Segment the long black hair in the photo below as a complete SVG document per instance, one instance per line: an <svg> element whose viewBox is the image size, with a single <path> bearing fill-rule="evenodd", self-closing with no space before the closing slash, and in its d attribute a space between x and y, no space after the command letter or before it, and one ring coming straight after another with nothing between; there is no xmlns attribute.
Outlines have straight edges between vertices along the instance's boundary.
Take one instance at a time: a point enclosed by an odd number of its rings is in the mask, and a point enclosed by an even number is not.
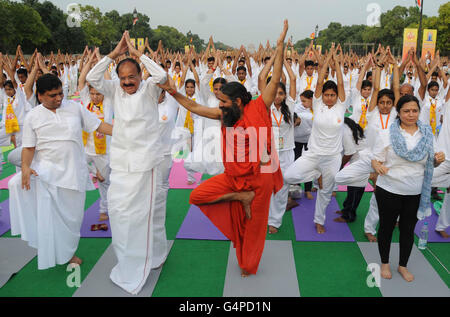
<svg viewBox="0 0 450 317"><path fill-rule="evenodd" d="M286 99L281 102L281 112L283 115L284 119L287 124L291 124L292 119L291 117L291 113L286 103ZM286 93L286 87L284 83L280 82L278 86L280 88L284 91L285 95Z"/></svg>
<svg viewBox="0 0 450 317"><path fill-rule="evenodd" d="M237 82L233 82L227 83L225 82L221 88L221 92L226 95L234 102L235 102L237 98L240 98L243 105L244 106L246 106L252 100L252 96L243 85Z"/></svg>
<svg viewBox="0 0 450 317"><path fill-rule="evenodd" d="M350 129L352 132L353 137L356 144L358 145L359 141L365 138L364 131L360 125L358 124L353 120L347 117L345 117L344 122Z"/></svg>

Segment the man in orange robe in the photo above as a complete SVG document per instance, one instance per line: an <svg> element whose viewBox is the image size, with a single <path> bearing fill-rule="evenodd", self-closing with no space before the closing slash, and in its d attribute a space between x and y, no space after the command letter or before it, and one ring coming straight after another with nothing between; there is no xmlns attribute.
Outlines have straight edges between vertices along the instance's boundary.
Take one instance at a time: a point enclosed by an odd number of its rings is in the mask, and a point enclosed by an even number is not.
<svg viewBox="0 0 450 317"><path fill-rule="evenodd" d="M268 222L268 217L271 195L281 189L283 185L283 180L276 151L273 146L272 131L272 124L268 110L274 101L281 75L283 60L284 41L288 28L288 24L285 20L283 32L278 39L272 79L258 99L251 101L251 94L238 82L229 83L223 86L218 98L220 102L219 108L210 108L202 106L178 93L172 82L160 86L171 94L180 104L193 113L209 118L222 121L222 134L223 160L225 169L224 173L205 181L192 192L190 198L190 203L199 206L202 211L224 235L232 241L235 248L239 265L243 275L256 274L263 251Z"/></svg>

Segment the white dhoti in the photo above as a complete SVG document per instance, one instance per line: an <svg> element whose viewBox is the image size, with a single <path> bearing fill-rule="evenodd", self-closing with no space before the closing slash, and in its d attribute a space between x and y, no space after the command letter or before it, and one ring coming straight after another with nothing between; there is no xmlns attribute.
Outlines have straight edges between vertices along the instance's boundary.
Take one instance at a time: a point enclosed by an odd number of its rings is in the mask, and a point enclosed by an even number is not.
<svg viewBox="0 0 450 317"><path fill-rule="evenodd" d="M87 160L88 168L91 174L95 176L98 170L100 174L104 179L103 182L98 181L99 192L101 201L100 202L100 208L99 213L107 213L108 209L107 193L110 185L110 178L111 170L109 164L109 157L106 155L99 155L95 156L91 155L86 155Z"/></svg>
<svg viewBox="0 0 450 317"><path fill-rule="evenodd" d="M171 155L166 155L158 167L158 174L156 187L155 206L153 218L153 247L152 268L159 268L165 261L168 254L168 246L165 223L166 217L166 210L167 198L170 185L169 182L169 177L171 169L173 163Z"/></svg>
<svg viewBox="0 0 450 317"><path fill-rule="evenodd" d="M21 189L22 181L22 174L18 173L9 181L10 201L11 227L12 236L21 234L23 240L28 242L30 246L38 249L38 269L41 270L53 267L57 264L65 264L74 256L77 249L80 237L80 230L84 214L85 192L76 191L55 186L41 181L39 177L31 176L30 181L30 191Z"/></svg>
<svg viewBox="0 0 450 317"><path fill-rule="evenodd" d="M288 168L284 174L284 179L286 183L293 184L308 182L318 178L322 175L322 187L324 188L318 190L315 211L314 223L324 225L326 217L325 215L327 206L331 200L333 189L335 185L335 177L340 167L342 161L342 157L340 153L335 155L323 156L312 153L308 151L298 159Z"/></svg>
<svg viewBox="0 0 450 317"><path fill-rule="evenodd" d="M113 268L110 277L113 282L131 294L137 294L145 284L147 278L152 268L153 238L153 219L155 207L155 201L157 177L158 174L157 167L149 171L135 173L112 170L110 178L111 182L108 192L108 203L109 215L112 233L112 242L118 261L117 265Z"/></svg>
<svg viewBox="0 0 450 317"><path fill-rule="evenodd" d="M276 228L280 228L282 224L282 219L286 210L290 185L286 181L280 191L278 191L276 195L272 194L270 203L268 224ZM295 160L295 155L293 149L288 151L283 151L279 152L280 167L283 174Z"/></svg>

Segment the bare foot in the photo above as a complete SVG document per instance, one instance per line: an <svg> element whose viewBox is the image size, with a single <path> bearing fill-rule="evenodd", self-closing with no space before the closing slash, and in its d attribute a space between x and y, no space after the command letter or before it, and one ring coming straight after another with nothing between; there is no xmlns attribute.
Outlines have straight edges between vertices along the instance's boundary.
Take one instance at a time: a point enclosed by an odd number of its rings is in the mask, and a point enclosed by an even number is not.
<svg viewBox="0 0 450 317"><path fill-rule="evenodd" d="M308 200L313 200L314 198L311 192L307 192L305 193Z"/></svg>
<svg viewBox="0 0 450 317"><path fill-rule="evenodd" d="M188 181L187 184L190 185L196 184L195 183L195 181Z"/></svg>
<svg viewBox="0 0 450 317"><path fill-rule="evenodd" d="M324 234L326 231L324 226L319 224L315 224L316 230L318 234Z"/></svg>
<svg viewBox="0 0 450 317"><path fill-rule="evenodd" d="M300 205L296 202L296 201L289 197L288 202L286 207L286 211L289 211L298 206Z"/></svg>
<svg viewBox="0 0 450 317"><path fill-rule="evenodd" d="M372 235L374 234L369 233L365 233L365 235L369 241L370 242L377 242L377 240L376 236Z"/></svg>
<svg viewBox="0 0 450 317"><path fill-rule="evenodd" d="M245 278L249 276L251 274L249 273L243 269L241 267L241 277Z"/></svg>
<svg viewBox="0 0 450 317"><path fill-rule="evenodd" d="M334 190L332 193L332 197L336 197L337 194Z"/></svg>
<svg viewBox="0 0 450 317"><path fill-rule="evenodd" d="M311 191L313 192L317 192L317 188L313 187Z"/></svg>
<svg viewBox="0 0 450 317"><path fill-rule="evenodd" d="M81 265L83 261L81 259L74 255L70 261L69 260L69 264L80 265Z"/></svg>
<svg viewBox="0 0 450 317"><path fill-rule="evenodd" d="M381 277L385 279L392 279L392 274L390 269L390 265L388 264L382 264L381 267Z"/></svg>
<svg viewBox="0 0 450 317"><path fill-rule="evenodd" d="M249 192L244 192L240 193L242 198L240 200L243 205L246 215L247 219L251 219L251 204L255 196L255 192L251 191Z"/></svg>
<svg viewBox="0 0 450 317"><path fill-rule="evenodd" d="M100 172L97 171L96 178L97 178L99 182L103 183L105 180L100 173Z"/></svg>
<svg viewBox="0 0 450 317"><path fill-rule="evenodd" d="M343 212L339 210L340 211L336 211L336 214L338 214L342 215L343 213Z"/></svg>
<svg viewBox="0 0 450 317"><path fill-rule="evenodd" d="M448 234L444 231L438 231L436 230L437 233L442 237L446 239L450 238L450 235Z"/></svg>
<svg viewBox="0 0 450 317"><path fill-rule="evenodd" d="M348 221L342 217L337 217L339 218L335 218L334 221L340 223L347 223Z"/></svg>
<svg viewBox="0 0 450 317"><path fill-rule="evenodd" d="M100 221L105 221L109 219L108 215L105 213L100 213L99 220Z"/></svg>
<svg viewBox="0 0 450 317"><path fill-rule="evenodd" d="M269 234L274 234L278 233L278 228L269 225Z"/></svg>
<svg viewBox="0 0 450 317"><path fill-rule="evenodd" d="M410 282L414 281L414 275L410 273L406 267L399 266L398 269L398 271L402 277L403 277L405 281Z"/></svg>
<svg viewBox="0 0 450 317"><path fill-rule="evenodd" d="M322 174L318 179L317 181L319 186L319 190L320 188L322 191L323 187L323 183L322 179L323 181Z"/></svg>

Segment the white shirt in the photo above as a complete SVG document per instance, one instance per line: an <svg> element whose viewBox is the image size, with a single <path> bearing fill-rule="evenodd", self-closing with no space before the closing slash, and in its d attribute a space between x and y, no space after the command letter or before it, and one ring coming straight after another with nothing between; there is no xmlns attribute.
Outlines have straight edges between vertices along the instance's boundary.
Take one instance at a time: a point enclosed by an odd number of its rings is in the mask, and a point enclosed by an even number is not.
<svg viewBox="0 0 450 317"><path fill-rule="evenodd" d="M443 151L445 154L446 160L450 161L450 100L443 105L443 121L440 133L439 134L437 142L437 147L438 151Z"/></svg>
<svg viewBox="0 0 450 317"><path fill-rule="evenodd" d="M300 90L299 92L300 94L304 92L308 87L308 81L312 82L311 83L310 87L308 90L315 92L315 91L317 84L318 76L315 74L314 74L310 77L308 76L306 72L304 72L304 73L300 78Z"/></svg>
<svg viewBox="0 0 450 317"><path fill-rule="evenodd" d="M273 130L276 147L278 152L291 150L295 148L294 137L294 113L295 101L289 95L286 99L286 105L288 106L291 116L291 120L289 124L285 120L280 108L278 111L274 104L271 105L270 113L272 122L272 130Z"/></svg>
<svg viewBox="0 0 450 317"><path fill-rule="evenodd" d="M161 144L159 138L159 127L158 100L161 90L156 84L166 82L167 78L166 72L157 64L146 56L142 55L140 59L148 71L152 76L145 81L141 81L140 85L137 91L132 95L127 94L120 86L120 82L107 80L104 79L104 74L112 60L107 55L98 63L94 67L88 74L86 79L94 88L106 97L111 98L114 106L114 126L111 144L110 159L110 165L113 170L117 170L125 172L145 172L154 168L162 159Z"/></svg>
<svg viewBox="0 0 450 317"><path fill-rule="evenodd" d="M367 109L366 110L366 119L369 112L368 109L370 105L371 96L370 95L367 99L362 96L359 90L355 88L355 89L352 90L352 96L353 96L352 100L353 112L350 118L356 122L358 124L361 118L361 116L363 112L363 103Z"/></svg>
<svg viewBox="0 0 450 317"><path fill-rule="evenodd" d="M397 112L395 108L396 107L392 107L390 114L381 114L376 106L372 112L368 112L367 116L368 120L368 125L365 131L366 140L366 144L368 149L372 149L376 142L379 132L379 131L388 129L395 120L397 116Z"/></svg>
<svg viewBox="0 0 450 317"><path fill-rule="evenodd" d="M174 141L172 137L172 133L174 132L177 113L179 107L177 101L173 97L166 93L164 101L158 105L159 121L160 138L162 145L161 150L163 155L170 155Z"/></svg>
<svg viewBox="0 0 450 317"><path fill-rule="evenodd" d="M294 127L294 136L295 142L307 144L310 137L311 132L313 123L313 114L310 109L304 107L300 102L295 105L295 112L301 120L301 122L299 126Z"/></svg>
<svg viewBox="0 0 450 317"><path fill-rule="evenodd" d="M243 84L240 80L239 80L237 76L234 76L234 81L238 82L244 85L247 91L251 93L253 95L251 96L256 96L258 94L258 90L254 83L253 79L248 74Z"/></svg>
<svg viewBox="0 0 450 317"><path fill-rule="evenodd" d="M24 148L31 148L35 147L35 154L31 166L37 173L43 182L64 188L79 191L94 190L93 185L89 178L89 174L84 152L84 147L82 137L82 130L91 133L97 129L102 122L93 114L76 102L64 100L55 113L47 109L41 104L31 110L27 115L24 125L22 144Z"/></svg>
<svg viewBox="0 0 450 317"><path fill-rule="evenodd" d="M105 97L103 101L103 116L104 122L112 125L113 117L113 107L112 102L110 98ZM80 95L81 103L83 107L87 108L91 102L90 98L89 89L88 85L84 85L86 86L81 90ZM88 137L87 142L85 147L86 153L91 156L97 156L95 149L95 145L93 135L91 132ZM107 144L106 150L109 155L110 150L111 140L111 136L106 136ZM97 116L99 119L101 118Z"/></svg>
<svg viewBox="0 0 450 317"><path fill-rule="evenodd" d="M384 130L379 133L373 152L374 156L373 159L384 163L383 165L390 169L386 175L379 175L377 182L377 186L379 186L385 190L398 195L417 195L421 194L427 156L423 159L416 162L412 162L404 159L396 154L391 144L390 134L390 130ZM405 138L407 149L412 150L418 143L422 137L422 134L419 129L412 135L400 128L401 135Z"/></svg>
<svg viewBox="0 0 450 317"><path fill-rule="evenodd" d="M27 102L26 97L21 88L16 88L16 93L14 97L8 97L2 88L0 91L0 101L2 112L1 124L4 128L5 124L6 115L6 111L8 104L8 99L11 101L14 99L12 106L20 127L23 126L26 114L31 110L32 106Z"/></svg>
<svg viewBox="0 0 450 317"><path fill-rule="evenodd" d="M427 91L425 94L424 100L423 98L421 101L419 97L420 105L420 113L419 118L424 124L429 125L431 126L430 115L431 104L434 103L436 106L436 128L440 125L444 101L438 96L435 97L437 98L432 98Z"/></svg>
<svg viewBox="0 0 450 317"><path fill-rule="evenodd" d="M359 157L359 153L364 150L366 149L366 138L365 138L358 140L358 144L357 145L353 136L353 132L346 123L345 125L344 123L343 140L343 146L344 150L343 155L347 156L352 155L350 162L351 163L355 162Z"/></svg>
<svg viewBox="0 0 450 317"><path fill-rule="evenodd" d="M346 107L345 103L342 103L339 98L334 106L330 108L324 104L321 96L318 100L314 95L313 100L313 105L314 119L311 134L308 145L308 149L315 154L322 155L335 155L342 152L343 147L342 142L342 137L345 113L346 111Z"/></svg>

